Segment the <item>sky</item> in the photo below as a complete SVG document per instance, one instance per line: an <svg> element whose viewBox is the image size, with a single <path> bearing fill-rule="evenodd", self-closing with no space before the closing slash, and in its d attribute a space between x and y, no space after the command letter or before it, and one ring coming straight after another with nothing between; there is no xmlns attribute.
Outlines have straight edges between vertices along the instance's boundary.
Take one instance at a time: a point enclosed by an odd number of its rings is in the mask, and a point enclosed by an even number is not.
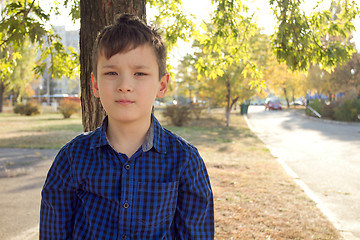
<svg viewBox="0 0 360 240"><path fill-rule="evenodd" d="M262 34L263 33L270 35L273 33L276 25L275 18L272 13L272 11L269 4L269 0L249 0L248 6L255 15L259 27L263 28ZM192 14L196 16L199 23L203 20L208 21L210 20L210 14L213 10L213 7L211 5L211 0L182 0L184 12L188 14ZM67 30L71 30L78 29L80 25L78 20L74 26L65 9L65 13L58 17L52 18L51 23L54 25L59 25L59 23L65 24ZM179 60L185 53L184 49L189 49L186 51L191 51L189 44L179 43L179 48L171 53L170 58L175 62ZM354 22L355 27L357 28L353 39L356 44L358 50L360 51L360 18L358 17ZM316 0L304 0L306 4L303 5L305 12L310 11L317 2ZM50 3L46 0L40 0L42 6ZM152 11L147 10L148 17L151 17ZM360 0L355 0L359 7L360 9ZM329 6L325 4L329 1L329 0L322 1L325 6Z"/></svg>

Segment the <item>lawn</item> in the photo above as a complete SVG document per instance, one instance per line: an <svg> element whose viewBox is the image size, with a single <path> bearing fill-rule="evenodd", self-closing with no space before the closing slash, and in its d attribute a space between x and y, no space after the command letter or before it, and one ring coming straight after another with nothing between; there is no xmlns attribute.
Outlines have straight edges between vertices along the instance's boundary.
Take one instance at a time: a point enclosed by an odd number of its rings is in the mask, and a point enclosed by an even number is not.
<svg viewBox="0 0 360 240"><path fill-rule="evenodd" d="M50 113L33 116L21 116L9 113L2 113L0 116L0 147L9 147L49 149L58 149L75 136L83 131L80 115L69 119L64 120L61 114Z"/></svg>
<svg viewBox="0 0 360 240"><path fill-rule="evenodd" d="M157 114L165 127L181 136L197 146L207 166L214 192L215 212L216 239L228 240L233 239L343 239L338 232L316 206L284 171L266 147L248 128L242 116L231 114L231 127L225 127L222 113L213 113L211 114L204 114L200 120L194 120L190 126L176 127L170 126ZM59 114L47 114L30 117L21 117L10 113L0 114L0 147L53 148L57 149L82 131L81 120L79 115L65 121Z"/></svg>

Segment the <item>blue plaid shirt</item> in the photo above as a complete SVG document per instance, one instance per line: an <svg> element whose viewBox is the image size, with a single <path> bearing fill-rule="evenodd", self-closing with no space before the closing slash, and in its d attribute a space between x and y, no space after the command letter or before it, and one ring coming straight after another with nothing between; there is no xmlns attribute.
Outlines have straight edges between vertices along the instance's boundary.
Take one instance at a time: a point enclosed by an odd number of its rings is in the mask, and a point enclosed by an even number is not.
<svg viewBox="0 0 360 240"><path fill-rule="evenodd" d="M130 158L123 154L116 152L111 146L106 137L107 117L101 127L92 132L80 135L64 146L59 152L48 174L42 193L40 224L40 239L92 239L96 240L105 239L214 239L214 219L213 196L206 168L196 148L167 130L162 128L156 118L152 115L152 123L142 147Z"/></svg>

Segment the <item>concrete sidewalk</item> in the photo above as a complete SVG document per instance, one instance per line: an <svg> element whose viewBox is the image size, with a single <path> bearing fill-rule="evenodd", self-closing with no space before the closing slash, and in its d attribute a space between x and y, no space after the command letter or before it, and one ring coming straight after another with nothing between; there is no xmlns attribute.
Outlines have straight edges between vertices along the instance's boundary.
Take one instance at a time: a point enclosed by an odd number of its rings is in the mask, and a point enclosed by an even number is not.
<svg viewBox="0 0 360 240"><path fill-rule="evenodd" d="M19 149L4 148L0 148L0 235L0 239L5 240L32 240L39 239L38 232L40 203L41 197L40 193L46 177L49 168L58 150Z"/></svg>

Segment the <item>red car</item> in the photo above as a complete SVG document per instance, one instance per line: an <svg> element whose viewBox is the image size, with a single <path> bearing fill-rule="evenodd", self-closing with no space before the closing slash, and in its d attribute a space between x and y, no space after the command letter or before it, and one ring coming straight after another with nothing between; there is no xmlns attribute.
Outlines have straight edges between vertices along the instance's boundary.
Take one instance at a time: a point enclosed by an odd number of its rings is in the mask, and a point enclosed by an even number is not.
<svg viewBox="0 0 360 240"><path fill-rule="evenodd" d="M281 104L279 100L270 100L266 102L265 105L265 110L282 110L282 108Z"/></svg>

